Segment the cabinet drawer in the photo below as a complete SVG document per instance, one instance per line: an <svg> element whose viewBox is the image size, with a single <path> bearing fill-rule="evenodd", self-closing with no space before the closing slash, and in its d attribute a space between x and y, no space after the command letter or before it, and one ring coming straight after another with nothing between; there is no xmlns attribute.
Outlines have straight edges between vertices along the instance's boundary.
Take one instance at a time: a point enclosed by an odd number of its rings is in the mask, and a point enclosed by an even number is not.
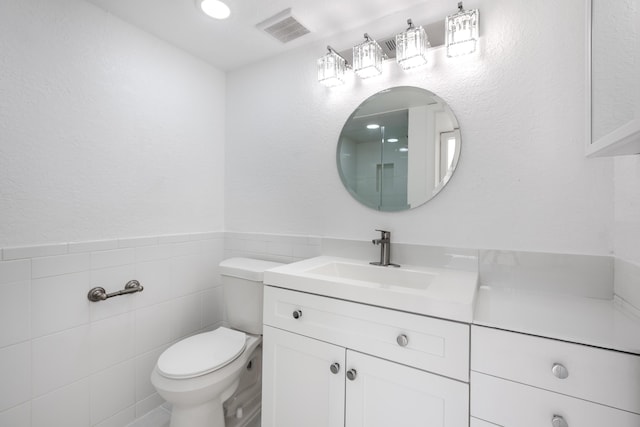
<svg viewBox="0 0 640 427"><path fill-rule="evenodd" d="M403 364L468 382L469 370L469 325L402 312L268 286L266 285L264 295L264 324L329 342ZM406 336L407 342L404 347L397 342L399 336ZM295 319L293 313L297 311L301 314Z"/></svg>
<svg viewBox="0 0 640 427"><path fill-rule="evenodd" d="M484 373L607 405L624 410L640 413L640 357L613 351L483 327L472 326L472 343L471 370ZM556 376L552 370L557 363L566 368L567 377L563 379Z"/></svg>
<svg viewBox="0 0 640 427"><path fill-rule="evenodd" d="M535 427L552 426L552 419L556 416L562 417L568 427L602 427L606 426L625 427L640 427L640 415L556 393L471 371L471 416L486 420L504 427Z"/></svg>

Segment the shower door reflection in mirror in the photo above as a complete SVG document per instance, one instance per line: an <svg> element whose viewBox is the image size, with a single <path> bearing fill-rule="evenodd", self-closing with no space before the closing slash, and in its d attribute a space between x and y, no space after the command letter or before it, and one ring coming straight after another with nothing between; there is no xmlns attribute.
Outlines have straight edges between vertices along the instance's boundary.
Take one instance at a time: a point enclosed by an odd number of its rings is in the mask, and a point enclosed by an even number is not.
<svg viewBox="0 0 640 427"><path fill-rule="evenodd" d="M395 87L378 93L365 100L349 117L341 132L337 149L337 165L342 182L353 197L370 208L383 211L402 211L422 205L439 193L451 177L457 165L460 153L460 130L457 120L449 107L441 98L426 90L414 87Z"/></svg>

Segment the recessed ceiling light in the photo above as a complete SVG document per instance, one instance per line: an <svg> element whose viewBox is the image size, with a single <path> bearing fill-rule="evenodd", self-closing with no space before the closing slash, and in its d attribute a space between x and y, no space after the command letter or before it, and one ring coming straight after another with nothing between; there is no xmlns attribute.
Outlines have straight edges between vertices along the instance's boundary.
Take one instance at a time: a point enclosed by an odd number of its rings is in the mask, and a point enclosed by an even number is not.
<svg viewBox="0 0 640 427"><path fill-rule="evenodd" d="M380 125L378 124L369 124L365 127L367 127L367 129L376 129L380 128Z"/></svg>
<svg viewBox="0 0 640 427"><path fill-rule="evenodd" d="M226 4L219 0L196 0L200 2L200 6L203 12L209 16L216 19L227 19L230 15L230 8Z"/></svg>
<svg viewBox="0 0 640 427"><path fill-rule="evenodd" d="M395 143L399 141L398 140L397 138L391 138L387 139L387 142L391 143Z"/></svg>

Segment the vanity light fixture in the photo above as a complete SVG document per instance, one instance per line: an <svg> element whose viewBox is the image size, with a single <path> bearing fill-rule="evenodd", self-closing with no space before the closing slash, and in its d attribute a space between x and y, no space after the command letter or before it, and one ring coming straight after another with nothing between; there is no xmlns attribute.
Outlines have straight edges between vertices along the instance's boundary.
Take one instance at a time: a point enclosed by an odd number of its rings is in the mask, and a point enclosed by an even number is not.
<svg viewBox="0 0 640 427"><path fill-rule="evenodd" d="M463 10L463 2L458 2L458 12L446 18L445 23L447 57L453 57L473 53L476 49L477 42L479 37L479 9L467 10Z"/></svg>
<svg viewBox="0 0 640 427"><path fill-rule="evenodd" d="M407 19L408 28L404 31L381 41L383 47L365 32L364 37L365 41L352 47L352 68L344 57L328 45L329 53L317 60L319 82L329 87L344 83L347 70L352 69L362 80L382 74L382 61L395 57L398 64L403 70L408 70L428 64L427 51L432 47L425 30L423 26L414 26L411 19ZM472 53L476 51L479 38L479 9L465 10L462 2L458 2L458 12L445 18L445 43L448 58ZM348 52L342 53L348 57Z"/></svg>
<svg viewBox="0 0 640 427"><path fill-rule="evenodd" d="M327 87L331 87L343 84L346 70L348 68L348 64L344 57L337 53L331 46L327 46L328 53L317 60L318 81Z"/></svg>
<svg viewBox="0 0 640 427"><path fill-rule="evenodd" d="M364 79L376 76L382 74L382 63L384 56L382 49L379 44L366 33L364 35L365 41L353 47L353 67L355 72L359 77Z"/></svg>
<svg viewBox="0 0 640 427"><path fill-rule="evenodd" d="M230 8L223 2L219 0L196 0L199 4L202 11L207 15L215 19L219 19L220 20L228 18L230 15Z"/></svg>
<svg viewBox="0 0 640 427"><path fill-rule="evenodd" d="M407 23L409 26L404 32L397 34L395 38L396 42L396 61L403 70L407 70L425 65L427 61L426 53L427 49L431 47L425 30L422 26L416 27L413 24L411 19L407 19Z"/></svg>

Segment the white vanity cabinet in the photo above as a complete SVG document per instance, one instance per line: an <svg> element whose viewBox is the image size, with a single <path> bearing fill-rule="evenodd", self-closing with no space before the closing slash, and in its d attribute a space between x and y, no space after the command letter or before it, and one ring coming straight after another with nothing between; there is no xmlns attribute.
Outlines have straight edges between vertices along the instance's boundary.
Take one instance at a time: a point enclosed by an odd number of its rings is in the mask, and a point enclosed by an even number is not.
<svg viewBox="0 0 640 427"><path fill-rule="evenodd" d="M640 357L635 355L474 325L472 329L471 381L471 416L476 419L471 425L484 426L486 422L505 427L600 427L604 426L631 427L640 427Z"/></svg>
<svg viewBox="0 0 640 427"><path fill-rule="evenodd" d="M469 325L273 287L266 287L264 308L263 427L374 427L403 426L464 427L469 425Z"/></svg>

